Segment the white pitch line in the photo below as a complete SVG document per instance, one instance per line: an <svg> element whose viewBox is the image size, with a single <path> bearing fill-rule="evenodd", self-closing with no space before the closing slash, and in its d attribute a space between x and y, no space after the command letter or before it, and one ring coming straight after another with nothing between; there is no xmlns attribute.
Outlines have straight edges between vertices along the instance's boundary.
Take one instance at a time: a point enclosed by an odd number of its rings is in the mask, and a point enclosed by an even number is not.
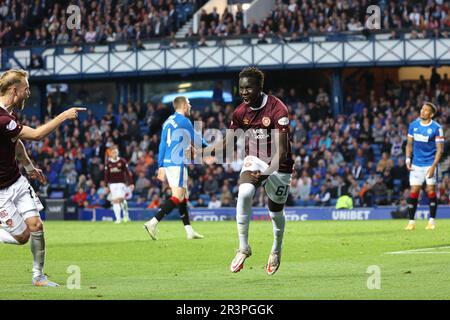
<svg viewBox="0 0 450 320"><path fill-rule="evenodd" d="M432 253L432 254L436 253L440 254L441 253L450 253L449 251L441 252L425 252L427 251L439 249L445 249L450 248L450 246L444 246L440 247L426 248L418 249L414 249L401 251L391 252L384 253L387 254L426 254Z"/></svg>
<svg viewBox="0 0 450 320"><path fill-rule="evenodd" d="M444 252L400 252L394 253L396 252L386 253L387 254L392 254L390 255L399 254L450 254L450 251L446 251Z"/></svg>

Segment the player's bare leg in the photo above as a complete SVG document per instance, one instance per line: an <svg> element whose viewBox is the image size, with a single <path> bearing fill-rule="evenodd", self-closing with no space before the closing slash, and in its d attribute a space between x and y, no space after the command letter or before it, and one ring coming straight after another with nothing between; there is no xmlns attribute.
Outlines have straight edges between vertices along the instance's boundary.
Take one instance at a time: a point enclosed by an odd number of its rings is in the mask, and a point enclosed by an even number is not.
<svg viewBox="0 0 450 320"><path fill-rule="evenodd" d="M436 220L437 206L437 201L435 189L435 185L427 185L427 189L426 189L429 200L430 216L428 223L426 227L426 230L434 230L436 227L435 218Z"/></svg>
<svg viewBox="0 0 450 320"><path fill-rule="evenodd" d="M230 266L230 272L238 272L243 268L245 259L251 256L252 252L249 243L248 238L250 218L252 209L252 203L256 188L255 184L257 183L249 171L245 171L241 174L236 209L236 217L239 242L239 248Z"/></svg>
<svg viewBox="0 0 450 320"><path fill-rule="evenodd" d="M266 271L268 275L273 275L278 269L280 265L282 245L284 235L285 225L286 219L284 211L284 204L279 204L274 202L269 198L268 204L271 220L272 218L274 240L271 252L269 256L268 261L266 267Z"/></svg>
<svg viewBox="0 0 450 320"><path fill-rule="evenodd" d="M115 216L116 220L115 221L116 224L120 224L122 222L121 213L121 202L125 199L121 198L117 198L112 201L113 203L113 209Z"/></svg>
<svg viewBox="0 0 450 320"><path fill-rule="evenodd" d="M55 287L59 285L53 282L49 281L44 273L45 251L45 244L44 231L43 224L40 217L35 216L27 219L25 221L30 233L30 245L31 251L33 255L32 284L36 286Z"/></svg>
<svg viewBox="0 0 450 320"><path fill-rule="evenodd" d="M409 220L408 225L404 229L408 231L415 230L416 227L415 216L417 208L419 196L420 194L421 186L416 185L412 185L414 186L411 186L410 196L408 200L408 208Z"/></svg>

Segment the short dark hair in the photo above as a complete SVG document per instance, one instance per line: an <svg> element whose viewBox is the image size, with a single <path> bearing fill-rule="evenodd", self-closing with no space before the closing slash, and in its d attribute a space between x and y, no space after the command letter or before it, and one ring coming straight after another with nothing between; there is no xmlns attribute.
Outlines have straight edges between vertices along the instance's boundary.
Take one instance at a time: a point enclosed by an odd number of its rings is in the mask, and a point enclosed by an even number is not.
<svg viewBox="0 0 450 320"><path fill-rule="evenodd" d="M246 77L255 79L258 82L261 89L262 90L263 89L264 81L264 74L262 71L255 67L248 67L244 69L239 73L239 78L241 78Z"/></svg>

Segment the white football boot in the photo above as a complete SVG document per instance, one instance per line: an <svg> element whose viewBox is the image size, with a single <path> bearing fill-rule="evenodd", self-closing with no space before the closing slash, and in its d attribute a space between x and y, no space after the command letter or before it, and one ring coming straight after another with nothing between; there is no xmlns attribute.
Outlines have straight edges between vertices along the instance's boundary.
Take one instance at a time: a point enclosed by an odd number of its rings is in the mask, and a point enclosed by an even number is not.
<svg viewBox="0 0 450 320"><path fill-rule="evenodd" d="M244 262L246 258L250 257L252 253L251 250L250 246L249 245L248 250L244 250L238 249L234 258L230 266L230 271L234 273L236 273L240 271L244 266Z"/></svg>
<svg viewBox="0 0 450 320"><path fill-rule="evenodd" d="M155 224L150 221L149 221L144 224L144 228L148 233L153 240L157 240L156 232L156 228L157 224Z"/></svg>
<svg viewBox="0 0 450 320"><path fill-rule="evenodd" d="M281 255L282 254L278 251L273 251L269 256L268 262L266 267L266 271L268 275L273 275L278 269L280 265Z"/></svg>

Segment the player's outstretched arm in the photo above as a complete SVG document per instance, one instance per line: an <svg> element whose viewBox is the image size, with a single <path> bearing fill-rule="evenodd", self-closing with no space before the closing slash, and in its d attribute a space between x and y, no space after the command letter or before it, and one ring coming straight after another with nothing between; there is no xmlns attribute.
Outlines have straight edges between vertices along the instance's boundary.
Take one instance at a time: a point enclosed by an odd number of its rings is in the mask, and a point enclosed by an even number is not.
<svg viewBox="0 0 450 320"><path fill-rule="evenodd" d="M37 141L42 140L52 133L55 130L66 120L73 120L78 118L78 112L82 111L86 111L86 108L80 108L77 107L66 110L53 119L45 124L35 129L24 125L18 136L19 139L26 140L33 140Z"/></svg>
<svg viewBox="0 0 450 320"><path fill-rule="evenodd" d="M18 140L16 144L16 149L15 147L16 154L16 158L22 165L25 169L27 173L32 179L36 179L43 184L46 184L47 182L45 175L44 176L43 171L35 167L34 166L26 151L26 149L22 141Z"/></svg>
<svg viewBox="0 0 450 320"><path fill-rule="evenodd" d="M227 148L230 144L234 144L234 138L235 136L232 130L227 130L227 132L224 138L216 143L212 145L209 145L204 148L203 149L203 155L206 156L210 155L214 152L217 152L223 150L227 150Z"/></svg>

